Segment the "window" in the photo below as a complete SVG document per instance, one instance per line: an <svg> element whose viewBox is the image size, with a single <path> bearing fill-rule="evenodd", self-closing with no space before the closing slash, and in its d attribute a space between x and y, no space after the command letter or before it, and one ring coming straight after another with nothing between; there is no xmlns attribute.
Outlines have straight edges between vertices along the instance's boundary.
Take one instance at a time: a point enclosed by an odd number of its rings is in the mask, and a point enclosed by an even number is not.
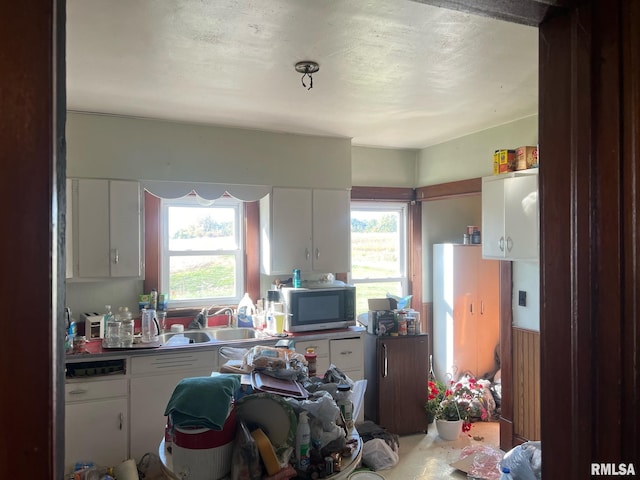
<svg viewBox="0 0 640 480"><path fill-rule="evenodd" d="M384 298L388 293L398 296L407 296L409 288L407 276L407 203L383 203L351 202L351 277L350 282L356 285L356 315L368 311L367 299L372 298Z"/></svg>
<svg viewBox="0 0 640 480"><path fill-rule="evenodd" d="M172 307L182 307L238 303L244 292L244 274L243 207L241 201L228 197L220 198L209 204L193 194L179 199L162 199L161 207L161 291L169 292L169 299Z"/></svg>

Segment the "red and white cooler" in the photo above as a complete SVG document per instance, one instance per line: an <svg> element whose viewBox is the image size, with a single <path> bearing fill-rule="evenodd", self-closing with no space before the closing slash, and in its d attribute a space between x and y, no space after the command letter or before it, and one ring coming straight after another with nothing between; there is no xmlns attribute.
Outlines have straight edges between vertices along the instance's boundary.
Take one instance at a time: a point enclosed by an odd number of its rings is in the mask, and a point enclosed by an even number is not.
<svg viewBox="0 0 640 480"><path fill-rule="evenodd" d="M182 428L175 427L172 442L172 470L178 477L191 480L218 480L229 474L231 470L232 451L236 428L236 418L235 409L233 406L221 431L198 427Z"/></svg>

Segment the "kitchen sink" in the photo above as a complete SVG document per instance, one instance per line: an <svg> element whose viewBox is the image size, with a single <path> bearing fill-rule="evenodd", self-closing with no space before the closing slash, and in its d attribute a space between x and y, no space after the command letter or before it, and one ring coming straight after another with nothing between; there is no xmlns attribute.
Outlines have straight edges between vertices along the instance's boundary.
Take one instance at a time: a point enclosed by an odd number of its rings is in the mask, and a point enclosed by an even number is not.
<svg viewBox="0 0 640 480"><path fill-rule="evenodd" d="M186 331L182 333L168 332L160 335L159 340L161 344L166 345L168 344L177 345L189 343L202 343L211 342L213 339L209 333L205 331Z"/></svg>
<svg viewBox="0 0 640 480"><path fill-rule="evenodd" d="M256 338L256 333L254 329L248 328L223 328L210 331L209 332L214 339L220 341L226 341Z"/></svg>

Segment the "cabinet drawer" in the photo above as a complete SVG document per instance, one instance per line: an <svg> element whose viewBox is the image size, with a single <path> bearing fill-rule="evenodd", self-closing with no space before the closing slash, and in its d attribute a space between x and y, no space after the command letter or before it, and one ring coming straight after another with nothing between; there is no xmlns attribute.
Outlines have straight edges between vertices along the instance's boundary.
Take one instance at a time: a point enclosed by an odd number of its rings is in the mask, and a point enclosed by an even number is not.
<svg viewBox="0 0 640 480"><path fill-rule="evenodd" d="M329 341L325 339L317 339L319 340L305 341L295 341L294 344L296 352L299 353L304 354L308 348L313 348L318 358L323 357L327 357L328 359L330 353L329 348Z"/></svg>
<svg viewBox="0 0 640 480"><path fill-rule="evenodd" d="M350 339L330 340L330 356L331 362L342 370L359 370L363 368L364 358L363 342L361 338Z"/></svg>
<svg viewBox="0 0 640 480"><path fill-rule="evenodd" d="M149 356L133 357L131 363L131 371L132 375L162 373L171 371L190 370L205 368L211 371L217 370L218 366L217 361L218 349L194 352L186 351L182 351L177 353Z"/></svg>
<svg viewBox="0 0 640 480"><path fill-rule="evenodd" d="M120 379L92 381L70 381L65 384L65 402L92 400L113 397L124 396L128 396L128 380L125 378L118 378Z"/></svg>

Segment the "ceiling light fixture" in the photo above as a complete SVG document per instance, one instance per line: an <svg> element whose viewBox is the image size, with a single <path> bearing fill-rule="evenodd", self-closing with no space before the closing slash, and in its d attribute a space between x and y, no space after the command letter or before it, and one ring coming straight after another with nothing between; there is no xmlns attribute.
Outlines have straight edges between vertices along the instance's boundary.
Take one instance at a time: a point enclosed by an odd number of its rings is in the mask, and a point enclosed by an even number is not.
<svg viewBox="0 0 640 480"><path fill-rule="evenodd" d="M295 64L296 71L303 74L301 80L303 86L309 90L313 87L313 81L312 74L319 71L319 67L318 63L311 61L302 61ZM308 76L309 80L309 84L308 88L305 82L305 76Z"/></svg>

